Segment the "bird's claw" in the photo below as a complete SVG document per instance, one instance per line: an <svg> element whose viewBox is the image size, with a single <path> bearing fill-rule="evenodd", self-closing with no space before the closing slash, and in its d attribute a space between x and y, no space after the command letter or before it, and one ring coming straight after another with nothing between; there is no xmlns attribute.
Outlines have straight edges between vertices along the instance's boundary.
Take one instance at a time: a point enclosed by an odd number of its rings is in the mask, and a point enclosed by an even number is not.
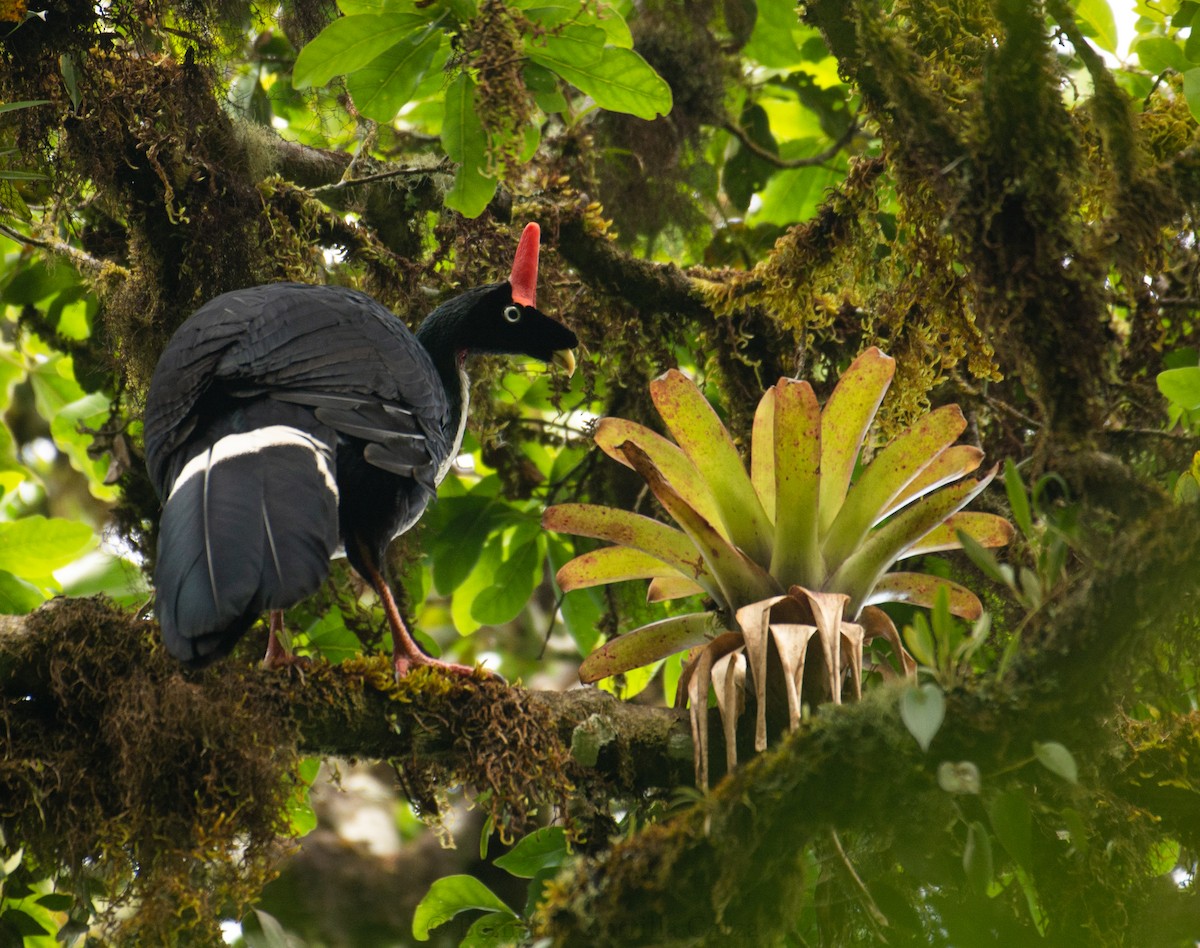
<svg viewBox="0 0 1200 948"><path fill-rule="evenodd" d="M418 666L425 666L435 668L449 674L470 678L474 678L478 671L483 671L488 678L496 680L502 683L506 683L505 679L496 672L481 666L471 666L435 659L422 654L413 656L401 654L392 656L396 680L400 681Z"/></svg>

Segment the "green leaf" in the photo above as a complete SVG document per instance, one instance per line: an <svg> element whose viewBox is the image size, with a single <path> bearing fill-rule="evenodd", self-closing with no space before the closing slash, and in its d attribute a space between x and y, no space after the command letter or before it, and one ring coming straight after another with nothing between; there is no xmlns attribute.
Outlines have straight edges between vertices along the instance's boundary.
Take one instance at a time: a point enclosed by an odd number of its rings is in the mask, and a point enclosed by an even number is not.
<svg viewBox="0 0 1200 948"><path fill-rule="evenodd" d="M769 572L785 587L795 584L815 588L825 579L825 568L820 549L818 505L820 496L821 432L821 412L811 384L782 378L774 388L773 457L776 522Z"/></svg>
<svg viewBox="0 0 1200 948"><path fill-rule="evenodd" d="M752 215L752 223L786 226L811 218L829 188L844 179L845 168L832 163L780 170L772 174L761 194L761 205ZM829 146L828 140L814 138L786 144L781 150L783 158L802 158L810 156Z"/></svg>
<svg viewBox="0 0 1200 948"><path fill-rule="evenodd" d="M945 716L945 703L942 691L935 684L928 684L918 687L907 688L901 696L900 709L902 721L924 751L928 750L931 742L940 728Z"/></svg>
<svg viewBox="0 0 1200 948"><path fill-rule="evenodd" d="M508 554L496 569L493 584L479 593L472 604L471 615L484 625L502 625L514 619L528 603L543 574L543 542L539 536L531 535L527 539L515 535L509 546Z"/></svg>
<svg viewBox="0 0 1200 948"><path fill-rule="evenodd" d="M857 357L841 376L822 412L821 437L820 526L823 537L839 512L848 490L855 463L863 441L894 375L895 362L876 347L870 347Z"/></svg>
<svg viewBox="0 0 1200 948"><path fill-rule="evenodd" d="M0 104L0 115L12 111L30 108L43 105L50 104L51 100L41 99L35 100L25 100Z"/></svg>
<svg viewBox="0 0 1200 948"><path fill-rule="evenodd" d="M593 66L601 60L606 42L605 32L597 27L576 24L564 28L556 33L547 33L540 37L529 37L526 41L526 52L530 59L560 74L560 67L579 68Z"/></svg>
<svg viewBox="0 0 1200 948"><path fill-rule="evenodd" d="M1152 845L1148 859L1150 872L1157 877L1171 872L1178 864L1181 851L1181 845L1179 841L1171 838L1163 838Z"/></svg>
<svg viewBox="0 0 1200 948"><path fill-rule="evenodd" d="M642 425L624 419L608 417L599 421L594 434L594 442L608 455L632 470L633 466L620 447L626 442L632 442L642 450L675 491L698 513L729 538L729 534L724 529L718 504L706 480L688 454L679 446Z"/></svg>
<svg viewBox="0 0 1200 948"><path fill-rule="evenodd" d="M972 591L948 579L927 574L908 572L889 572L880 579L866 599L864 605L874 605L887 602L901 602L932 609L940 591L946 594L949 611L956 616L973 621L982 614L982 604Z"/></svg>
<svg viewBox="0 0 1200 948"><path fill-rule="evenodd" d="M776 389L773 385L765 391L756 408L752 426L750 475L752 484L769 521L775 523L777 515L775 469L776 465L774 428L776 408Z"/></svg>
<svg viewBox="0 0 1200 948"><path fill-rule="evenodd" d="M917 661L922 665L928 668L935 668L937 664L936 654L931 631L928 622L923 614L918 613L913 616L913 624L905 626L902 632L904 643Z"/></svg>
<svg viewBox="0 0 1200 948"><path fill-rule="evenodd" d="M1032 537L1033 531L1032 515L1028 495L1018 469L1011 458L1006 458L1004 468L1004 483L1012 514L1018 528L1025 537Z"/></svg>
<svg viewBox="0 0 1200 948"><path fill-rule="evenodd" d="M612 639L585 659L579 670L580 681L589 683L642 666L688 648L703 644L722 630L713 612L701 612L665 618Z"/></svg>
<svg viewBox="0 0 1200 948"><path fill-rule="evenodd" d="M75 560L96 542L91 528L82 523L60 519L48 519L38 514L13 521L0 523L0 569L36 581L46 579L56 570Z"/></svg>
<svg viewBox="0 0 1200 948"><path fill-rule="evenodd" d="M1011 582L1011 576L1005 574L1004 569L994 555L989 552L980 542L966 532L961 532L958 536L958 540L965 554L986 576L999 584L1008 586Z"/></svg>
<svg viewBox="0 0 1200 948"><path fill-rule="evenodd" d="M522 75L526 85L533 93L538 107L547 114L565 112L568 107L568 102L560 90L558 76L538 63L528 62L523 66Z"/></svg>
<svg viewBox="0 0 1200 948"><path fill-rule="evenodd" d="M1107 0L1076 0L1075 10L1082 32L1086 35L1094 38L1103 49L1115 55L1118 41L1118 32L1114 16Z"/></svg>
<svg viewBox="0 0 1200 948"><path fill-rule="evenodd" d="M293 68L292 84L295 89L325 86L334 76L352 73L371 63L375 58L397 44L410 39L413 31L422 30L428 25L425 17L412 13L388 13L347 16L335 20L301 50Z"/></svg>
<svg viewBox="0 0 1200 948"><path fill-rule="evenodd" d="M887 509L888 514L919 498L976 470L982 462L983 456L982 450L972 445L954 445L943 451L922 470L900 493L894 502Z"/></svg>
<svg viewBox="0 0 1200 948"><path fill-rule="evenodd" d="M677 443L692 461L715 499L727 536L756 563L765 564L770 562L774 530L726 428L694 382L674 368L650 382L650 392L656 408Z"/></svg>
<svg viewBox="0 0 1200 948"><path fill-rule="evenodd" d="M858 547L869 530L915 478L966 429L966 420L958 406L951 404L926 414L907 430L895 438L872 459L849 490L838 513L823 540L822 551L826 562L833 570Z"/></svg>
<svg viewBox="0 0 1200 948"><path fill-rule="evenodd" d="M22 938L27 938L48 935L49 931L39 922L25 911L10 907L0 913L0 926L6 926Z"/></svg>
<svg viewBox="0 0 1200 948"><path fill-rule="evenodd" d="M37 904L53 912L65 912L70 910L75 904L75 898L69 894L63 893L50 893L36 899Z"/></svg>
<svg viewBox="0 0 1200 948"><path fill-rule="evenodd" d="M967 504L990 483L996 472L995 467L980 479L973 479L957 483L925 497L895 514L871 533L866 541L838 569L829 583L829 588L844 592L851 597L850 610L857 611L890 566L910 547L937 525Z"/></svg>
<svg viewBox="0 0 1200 948"><path fill-rule="evenodd" d="M959 512L952 515L921 538L917 543L905 550L900 560L920 555L963 548L960 533L966 535L977 545L984 548L995 548L1004 546L1011 542L1014 532L1011 522L998 515L978 512Z"/></svg>
<svg viewBox="0 0 1200 948"><path fill-rule="evenodd" d="M411 100L430 66L445 36L439 30L428 30L423 33L416 33L395 44L362 68L347 76L347 86L358 112L380 123L390 122L404 105Z"/></svg>
<svg viewBox="0 0 1200 948"><path fill-rule="evenodd" d="M742 605L781 593L782 588L759 563L723 537L720 532L688 505L661 476L644 452L632 442L625 442L623 450L656 498L683 529L702 556L706 566L720 588L719 601L735 609ZM765 519L749 481L739 463L740 470L754 505Z"/></svg>
<svg viewBox="0 0 1200 948"><path fill-rule="evenodd" d="M769 67L785 68L799 63L804 59L794 39L793 30L799 21L794 7L790 3L768 2L758 2L757 7L757 17L749 41L743 50L745 56Z"/></svg>
<svg viewBox="0 0 1200 948"><path fill-rule="evenodd" d="M991 885L994 875L994 863L990 836L982 822L975 821L968 824L968 833L963 855L963 868L971 888L979 895L986 895Z"/></svg>
<svg viewBox="0 0 1200 948"><path fill-rule="evenodd" d="M1021 868L1029 869L1032 862L1031 835L1032 831L1032 816L1028 802L1023 793L1016 791L1008 791L999 795L993 803L989 813L994 834Z"/></svg>
<svg viewBox="0 0 1200 948"><path fill-rule="evenodd" d="M413 937L419 941L428 941L431 930L444 924L462 912L475 909L486 911L513 914L504 902L474 876L461 874L444 877L435 881L416 908L412 925Z"/></svg>
<svg viewBox="0 0 1200 948"><path fill-rule="evenodd" d="M620 546L612 546L591 551L574 558L557 571L556 579L561 589L568 591L623 581L649 579L661 576L677 575L677 571L660 560L638 550Z"/></svg>
<svg viewBox="0 0 1200 948"><path fill-rule="evenodd" d="M1048 742L1044 743L1035 741L1033 745L1034 754L1039 762L1050 771L1072 784L1078 784L1078 771L1076 763L1069 750L1059 742Z"/></svg>
<svg viewBox="0 0 1200 948"><path fill-rule="evenodd" d="M46 600L46 596L34 586L15 576L7 570L0 570L0 614L9 615L26 615Z"/></svg>
<svg viewBox="0 0 1200 948"><path fill-rule="evenodd" d="M1170 401L1179 405L1186 410L1192 411L1200 409L1200 367L1193 366L1165 370L1157 375L1156 381L1159 391ZM1196 70L1199 77L1200 70Z"/></svg>
<svg viewBox="0 0 1200 948"><path fill-rule="evenodd" d="M459 948L510 948L515 945L526 943L529 934L528 927L519 917L510 911L487 914L474 921L459 944Z"/></svg>
<svg viewBox="0 0 1200 948"><path fill-rule="evenodd" d="M1189 64L1180 46L1175 40L1161 36L1149 36L1138 39L1130 51L1137 55L1143 68L1152 73L1161 73L1169 69L1182 73L1188 71Z"/></svg>
<svg viewBox="0 0 1200 948"><path fill-rule="evenodd" d="M475 109L475 82L463 71L450 84L446 91L444 106L444 117L441 135L443 147L448 157L459 165L452 187L445 195L445 205L469 218L479 217L495 193L498 182L487 174L487 136Z"/></svg>
<svg viewBox="0 0 1200 948"><path fill-rule="evenodd" d="M606 45L595 62L580 64L554 58L536 47L527 48L527 54L530 59L553 71L591 97L600 108L610 111L625 113L649 120L668 113L672 106L671 87L633 50Z"/></svg>
<svg viewBox="0 0 1200 948"><path fill-rule="evenodd" d="M562 865L568 855L568 850L565 831L562 827L552 826L539 829L522 838L509 852L495 859L494 865L516 877L530 879L547 868L554 868Z"/></svg>
<svg viewBox="0 0 1200 948"><path fill-rule="evenodd" d="M560 610L565 624L581 655L585 656L591 653L601 641L602 635L598 627L599 621L605 610L604 602L597 590L589 588L564 593L561 599ZM557 537L548 536L548 556L552 569L558 570L564 565L569 554L565 543Z"/></svg>
<svg viewBox="0 0 1200 948"><path fill-rule="evenodd" d="M720 595L720 589L695 546L684 533L651 518L620 509L588 504L560 504L548 508L543 515L542 524L546 529L605 540L637 549L661 560L700 584L713 595Z"/></svg>

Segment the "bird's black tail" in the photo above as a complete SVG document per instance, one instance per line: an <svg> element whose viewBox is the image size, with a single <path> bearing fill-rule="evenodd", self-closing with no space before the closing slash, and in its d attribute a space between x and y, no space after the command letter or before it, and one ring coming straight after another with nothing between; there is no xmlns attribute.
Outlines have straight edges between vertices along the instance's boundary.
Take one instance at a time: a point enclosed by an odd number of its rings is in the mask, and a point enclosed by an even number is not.
<svg viewBox="0 0 1200 948"><path fill-rule="evenodd" d="M315 592L329 572L329 561L338 544L338 495L331 447L324 439L288 425L274 425L224 436L189 460L173 483L161 517L156 576L158 617L167 649L176 658L197 668L224 656L264 610L287 608Z"/></svg>

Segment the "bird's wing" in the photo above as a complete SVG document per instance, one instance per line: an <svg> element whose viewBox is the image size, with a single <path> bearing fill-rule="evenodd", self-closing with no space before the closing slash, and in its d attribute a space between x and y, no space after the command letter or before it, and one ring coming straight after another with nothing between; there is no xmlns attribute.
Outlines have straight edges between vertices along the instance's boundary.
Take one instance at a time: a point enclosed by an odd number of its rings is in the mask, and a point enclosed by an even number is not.
<svg viewBox="0 0 1200 948"><path fill-rule="evenodd" d="M144 426L148 466L160 493L165 489L171 453L187 440L206 401L215 393L237 397L262 394L315 409L320 420L343 435L367 442L370 462L385 469L429 479L451 448L444 432L449 411L445 392L427 352L397 317L373 299L350 289L292 284L272 284L224 294L207 303L182 326L163 355L152 382Z"/></svg>

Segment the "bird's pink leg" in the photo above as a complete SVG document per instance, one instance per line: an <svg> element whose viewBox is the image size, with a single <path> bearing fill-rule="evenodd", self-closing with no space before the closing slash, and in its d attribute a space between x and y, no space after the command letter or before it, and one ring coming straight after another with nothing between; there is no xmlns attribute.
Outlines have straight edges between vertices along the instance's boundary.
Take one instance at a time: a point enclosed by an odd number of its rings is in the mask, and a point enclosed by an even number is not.
<svg viewBox="0 0 1200 948"><path fill-rule="evenodd" d="M415 667L423 665L441 669L454 674L472 676L476 672L473 667L432 658L424 653L413 639L400 613L390 588L378 570L368 561L368 578L382 601L390 625L393 642L393 662L397 680L403 678Z"/></svg>
<svg viewBox="0 0 1200 948"><path fill-rule="evenodd" d="M269 638L266 653L262 662L263 667L270 669L277 669L289 666L303 666L309 663L310 659L297 656L287 650L283 643L284 615L282 610L270 610L269 615Z"/></svg>

